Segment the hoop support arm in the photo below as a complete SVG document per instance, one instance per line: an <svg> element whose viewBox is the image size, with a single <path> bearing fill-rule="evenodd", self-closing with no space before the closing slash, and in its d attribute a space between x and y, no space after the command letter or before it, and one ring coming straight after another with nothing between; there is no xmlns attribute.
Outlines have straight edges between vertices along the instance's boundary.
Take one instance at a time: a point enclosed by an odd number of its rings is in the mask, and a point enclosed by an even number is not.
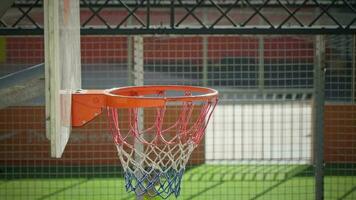
<svg viewBox="0 0 356 200"><path fill-rule="evenodd" d="M105 90L80 90L75 93L72 94L72 125L73 127L82 126L88 122L92 120L97 116L102 113L102 108L106 106L106 97L104 91Z"/></svg>
<svg viewBox="0 0 356 200"><path fill-rule="evenodd" d="M102 113L102 108L111 107L123 108L144 107L157 107L164 106L166 101L165 99L156 99L150 98L142 99L138 99L134 97L123 97L116 95L112 95L106 90L80 90L72 94L72 126L75 127L82 126L92 120L97 116Z"/></svg>

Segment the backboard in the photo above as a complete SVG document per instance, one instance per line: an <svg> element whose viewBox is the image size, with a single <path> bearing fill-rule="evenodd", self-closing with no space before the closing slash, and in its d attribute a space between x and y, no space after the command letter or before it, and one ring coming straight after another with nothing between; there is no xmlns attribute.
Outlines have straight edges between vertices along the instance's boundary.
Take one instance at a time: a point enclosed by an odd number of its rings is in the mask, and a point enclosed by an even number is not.
<svg viewBox="0 0 356 200"><path fill-rule="evenodd" d="M46 106L46 137L51 140L51 156L57 158L61 157L69 138L71 130L71 109L72 93L81 88L81 73L80 50L80 0L58 0L60 1L44 0L44 7L45 51Z"/></svg>

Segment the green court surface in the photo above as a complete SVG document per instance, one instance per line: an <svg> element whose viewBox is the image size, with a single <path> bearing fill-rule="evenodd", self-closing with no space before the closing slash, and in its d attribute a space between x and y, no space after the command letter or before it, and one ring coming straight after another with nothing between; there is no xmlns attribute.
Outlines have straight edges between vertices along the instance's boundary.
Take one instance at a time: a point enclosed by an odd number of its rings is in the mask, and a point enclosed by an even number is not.
<svg viewBox="0 0 356 200"><path fill-rule="evenodd" d="M295 200L300 199L305 200L314 198L314 178L310 167L303 165L200 165L200 166L188 169L183 178L181 194L178 199L212 199L217 200L221 199L242 200L262 199L269 200L288 199ZM61 176L58 178L51 177L41 178L23 178L1 179L0 184L0 199L84 199L119 199L123 200L130 199L135 199L134 195L125 191L124 179L119 176L106 177L100 176L73 176L73 173L66 172L67 177ZM325 199L356 199L356 176L325 176ZM337 193L333 192L332 187L337 187ZM327 187L331 187L329 191Z"/></svg>

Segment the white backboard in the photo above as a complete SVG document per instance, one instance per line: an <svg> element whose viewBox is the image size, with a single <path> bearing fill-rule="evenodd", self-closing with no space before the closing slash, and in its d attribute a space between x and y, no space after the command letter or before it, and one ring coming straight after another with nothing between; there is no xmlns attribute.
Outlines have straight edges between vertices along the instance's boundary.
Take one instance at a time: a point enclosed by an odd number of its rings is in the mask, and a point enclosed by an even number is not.
<svg viewBox="0 0 356 200"><path fill-rule="evenodd" d="M47 138L51 140L51 156L57 158L61 157L68 142L71 130L71 94L76 90L81 88L81 72L80 49L80 0L60 0L56 1L50 0L44 0L45 53L45 68L46 90L46 132Z"/></svg>

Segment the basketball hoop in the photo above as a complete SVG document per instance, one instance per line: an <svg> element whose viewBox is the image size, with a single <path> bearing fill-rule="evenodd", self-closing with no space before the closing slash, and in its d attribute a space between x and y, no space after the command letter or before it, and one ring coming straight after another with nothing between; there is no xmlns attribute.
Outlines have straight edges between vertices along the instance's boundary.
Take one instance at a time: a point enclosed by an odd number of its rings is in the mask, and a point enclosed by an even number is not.
<svg viewBox="0 0 356 200"><path fill-rule="evenodd" d="M118 88L102 91L83 91L73 96L73 124L79 126L85 123L94 117L100 112L99 108L106 107L111 131L117 148L120 161L124 170L124 174L126 190L135 192L137 196L144 196L168 198L173 193L177 198L180 193L180 186L185 167L193 151L202 140L206 127L216 105L218 100L218 91L211 89L202 87L186 86L141 86L137 87L130 87ZM86 112L80 114L79 109L83 110L84 105ZM92 105L90 110L87 108L89 104Z"/></svg>

